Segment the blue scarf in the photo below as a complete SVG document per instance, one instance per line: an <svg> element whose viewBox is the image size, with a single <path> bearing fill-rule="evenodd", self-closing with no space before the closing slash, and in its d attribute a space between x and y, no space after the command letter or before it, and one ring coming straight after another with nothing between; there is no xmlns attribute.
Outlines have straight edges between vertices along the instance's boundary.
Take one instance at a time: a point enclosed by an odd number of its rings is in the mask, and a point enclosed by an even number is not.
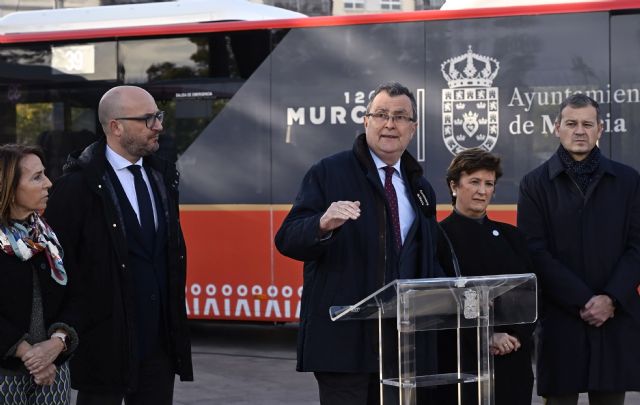
<svg viewBox="0 0 640 405"><path fill-rule="evenodd" d="M42 220L38 214L34 212L23 222L13 222L10 226L0 225L0 250L7 254L15 256L24 261L30 260L33 256L43 251L45 252L51 271L51 276L59 285L67 285L67 275L62 261L63 251L61 246L55 234L49 226Z"/></svg>
<svg viewBox="0 0 640 405"><path fill-rule="evenodd" d="M562 145L560 145L557 152L559 157L570 176L574 179L576 183L584 194L586 194L589 184L591 183L596 172L599 167L601 153L598 147L596 145L583 161L575 161Z"/></svg>

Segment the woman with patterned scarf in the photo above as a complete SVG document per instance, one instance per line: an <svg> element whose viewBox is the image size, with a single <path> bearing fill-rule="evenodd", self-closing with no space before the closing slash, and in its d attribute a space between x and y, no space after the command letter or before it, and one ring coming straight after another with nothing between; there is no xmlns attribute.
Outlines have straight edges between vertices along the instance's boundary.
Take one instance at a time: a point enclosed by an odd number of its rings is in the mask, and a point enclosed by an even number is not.
<svg viewBox="0 0 640 405"><path fill-rule="evenodd" d="M77 333L71 325L76 324L74 314L77 310L63 262L63 251L53 231L40 216L46 205L51 183L44 173L43 154L38 148L19 145L0 145L0 281L0 372L0 403L8 405L19 405L70 404L69 370L65 362L78 344Z"/></svg>

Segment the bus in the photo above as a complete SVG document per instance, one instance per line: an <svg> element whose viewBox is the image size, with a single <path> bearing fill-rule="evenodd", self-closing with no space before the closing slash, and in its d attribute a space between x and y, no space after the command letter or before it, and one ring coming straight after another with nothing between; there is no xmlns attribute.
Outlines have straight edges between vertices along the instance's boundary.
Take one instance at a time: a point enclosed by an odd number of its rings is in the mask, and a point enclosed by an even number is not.
<svg viewBox="0 0 640 405"><path fill-rule="evenodd" d="M31 30L0 21L0 141L41 144L46 153L50 178L59 177L66 155L102 136L96 113L99 97L113 85L130 84L146 88L166 113L159 155L176 162L181 173L180 192L181 221L188 247L187 311L191 319L296 322L299 318L303 264L281 256L273 246L273 237L290 208L305 172L319 159L351 147L355 137L363 131L363 117L370 91L383 81L400 81L414 91L418 104L418 130L408 150L419 160L438 196L439 218L452 210L444 176L452 155L468 147L481 147L502 156L504 168L490 212L494 219L514 223L519 181L523 175L546 160L558 147L552 126L560 102L571 93L585 92L602 104L606 130L599 145L605 155L640 169L640 2L623 0L617 1L328 17L274 16L268 20L205 17L197 22L159 22L151 17L168 3L156 3L144 10L151 24L106 24L112 6L100 7L104 22L86 27L62 25L62 20L36 16L58 11L43 11L23 20L39 28Z"/></svg>

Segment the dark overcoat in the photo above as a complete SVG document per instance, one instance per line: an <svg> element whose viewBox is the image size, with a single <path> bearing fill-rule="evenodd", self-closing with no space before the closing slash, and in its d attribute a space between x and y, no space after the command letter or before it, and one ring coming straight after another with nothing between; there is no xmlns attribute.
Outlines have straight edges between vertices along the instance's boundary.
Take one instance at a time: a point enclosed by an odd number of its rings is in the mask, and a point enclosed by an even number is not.
<svg viewBox="0 0 640 405"><path fill-rule="evenodd" d="M518 226L526 236L541 288L540 330L537 363L537 386L539 395L556 395L589 391L640 391L640 298L638 288L640 281L640 175L631 168L601 156L600 166L587 190L584 194L568 174L556 152L547 162L525 176L521 182L518 206ZM579 312L591 297L598 294L606 294L618 301L614 317L608 320L600 327L594 327L581 320Z"/></svg>
<svg viewBox="0 0 640 405"><path fill-rule="evenodd" d="M68 279L67 285L59 285L50 275L50 266L44 252L40 252L27 261L22 261L17 257L0 251L0 276L2 280L0 284L0 367L15 370L20 369L23 363L19 358L12 356L5 356L29 331L32 312L34 285L34 272L36 272L41 294L44 324L48 336L63 324L73 328L78 322L78 312L79 303L72 291L73 274L66 268ZM58 365L67 360L71 350L60 354L54 363Z"/></svg>
<svg viewBox="0 0 640 405"><path fill-rule="evenodd" d="M483 223L463 216L454 211L440 223L442 232L446 232L458 260L461 276L479 276L524 273L533 273L534 269L529 255L524 237L514 226L484 218ZM509 354L494 357L495 405L530 405L532 400L533 374L531 361L534 324L496 326L493 331L507 333L518 338L521 344L520 349ZM440 372L449 373L456 371L456 332L447 330L440 333L438 341ZM477 333L475 329L462 329L461 355L463 371L477 373ZM456 277L452 262L451 251L444 237L438 237L438 258L447 276ZM466 405L477 404L477 383L463 384L462 403ZM457 404L457 389L455 385L442 387L439 405ZM535 308L535 300L530 304Z"/></svg>
<svg viewBox="0 0 640 405"><path fill-rule="evenodd" d="M423 176L421 166L406 151L401 157L401 169L417 210L415 222L417 240L415 244L417 262L405 263L393 253L386 201L378 173L365 140L365 135L356 138L353 149L329 157L314 165L305 176L293 206L275 237L275 244L282 254L304 262L304 279L298 342L297 371L341 372L378 372L376 321L345 321L331 322L329 308L335 305L351 305L366 297L394 278L424 278L442 274L435 257L437 229L435 218L435 195L433 189ZM319 219L333 201L360 201L361 216L356 220L347 222L335 230L328 240L319 240Z"/></svg>
<svg viewBox="0 0 640 405"><path fill-rule="evenodd" d="M70 363L72 385L74 389L98 392L130 392L136 390L139 360L137 345L134 282L130 271L127 242L122 211L107 169L109 164L105 155L106 143L102 140L91 145L79 154L70 156L63 175L54 185L45 214L48 221L56 232L65 251L65 265L71 268L81 286L84 302L83 321L78 331L81 343ZM154 181L162 202L159 218L164 218L167 234L168 307L166 311L169 335L169 352L175 372L184 380L193 380L190 344L185 305L186 249L178 217L178 173L172 164L149 155L144 161L151 169L150 181Z"/></svg>

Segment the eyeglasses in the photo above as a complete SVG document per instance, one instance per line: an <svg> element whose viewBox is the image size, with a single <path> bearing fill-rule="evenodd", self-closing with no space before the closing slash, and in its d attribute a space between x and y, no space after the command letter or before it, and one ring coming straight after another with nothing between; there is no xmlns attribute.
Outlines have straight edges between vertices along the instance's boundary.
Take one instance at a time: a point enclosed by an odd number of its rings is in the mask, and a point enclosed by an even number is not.
<svg viewBox="0 0 640 405"><path fill-rule="evenodd" d="M125 117L113 118L116 120L128 120L145 121L145 124L148 129L152 129L154 127L156 120L162 123L164 118L165 112L163 111L156 111L158 112L146 114L142 116L136 117Z"/></svg>
<svg viewBox="0 0 640 405"><path fill-rule="evenodd" d="M392 115L387 113L380 112L376 113L367 113L366 116L371 118L376 124L381 125L385 124L390 118L395 123L399 125L406 125L410 123L416 121L412 118L407 116L401 115Z"/></svg>

